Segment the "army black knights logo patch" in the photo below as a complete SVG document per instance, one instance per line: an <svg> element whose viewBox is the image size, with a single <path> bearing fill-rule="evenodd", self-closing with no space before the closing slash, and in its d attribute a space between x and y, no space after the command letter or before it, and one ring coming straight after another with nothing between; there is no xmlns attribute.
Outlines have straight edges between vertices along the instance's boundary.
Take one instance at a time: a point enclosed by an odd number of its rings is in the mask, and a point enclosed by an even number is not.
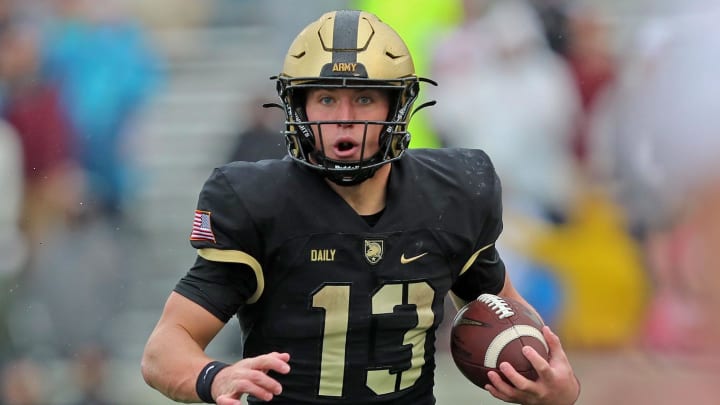
<svg viewBox="0 0 720 405"><path fill-rule="evenodd" d="M365 240L364 251L365 249L365 257L368 262L372 265L377 264L382 258L384 250L383 240Z"/></svg>

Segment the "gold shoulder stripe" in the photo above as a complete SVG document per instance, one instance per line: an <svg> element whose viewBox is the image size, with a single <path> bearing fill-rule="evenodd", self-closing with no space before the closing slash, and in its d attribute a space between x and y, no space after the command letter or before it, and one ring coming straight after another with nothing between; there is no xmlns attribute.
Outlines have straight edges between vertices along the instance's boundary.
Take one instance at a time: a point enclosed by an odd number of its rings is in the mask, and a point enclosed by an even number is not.
<svg viewBox="0 0 720 405"><path fill-rule="evenodd" d="M466 263L461 270L459 275L460 275L464 274L476 260L480 253L486 250L494 245L494 243L491 243L477 250L469 259Z"/></svg>
<svg viewBox="0 0 720 405"><path fill-rule="evenodd" d="M264 278L261 265L257 260L245 252L234 250L223 250L211 248L198 249L198 255L207 260L216 262L237 263L248 265L253 271L256 277L257 283L257 288L253 295L248 299L247 303L251 304L256 302L259 298L264 290Z"/></svg>

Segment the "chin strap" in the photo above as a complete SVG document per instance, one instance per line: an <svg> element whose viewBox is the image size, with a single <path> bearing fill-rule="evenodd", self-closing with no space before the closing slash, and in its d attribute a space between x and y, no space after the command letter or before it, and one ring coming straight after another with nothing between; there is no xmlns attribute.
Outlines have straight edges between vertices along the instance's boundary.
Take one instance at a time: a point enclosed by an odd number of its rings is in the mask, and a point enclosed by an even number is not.
<svg viewBox="0 0 720 405"><path fill-rule="evenodd" d="M350 162L346 161L333 160L322 155L319 151L314 151L313 158L323 167L319 169L326 178L336 184L342 186L353 186L359 184L372 177L375 173L382 165L378 165L383 161L383 157L380 152L376 153L373 157L367 160Z"/></svg>

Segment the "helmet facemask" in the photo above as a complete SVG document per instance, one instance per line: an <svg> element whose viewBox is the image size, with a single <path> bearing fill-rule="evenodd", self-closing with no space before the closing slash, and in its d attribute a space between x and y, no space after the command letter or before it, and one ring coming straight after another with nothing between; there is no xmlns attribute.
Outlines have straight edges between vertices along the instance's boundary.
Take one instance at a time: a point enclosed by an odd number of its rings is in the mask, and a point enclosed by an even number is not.
<svg viewBox="0 0 720 405"><path fill-rule="evenodd" d="M278 89L287 116L285 134L290 156L297 161L321 172L330 180L337 184L346 186L355 185L371 177L380 166L400 158L409 145L410 135L407 130L408 112L418 93L418 79L413 77L396 81L380 83L375 81L354 79L324 80L320 82L306 78L288 79L278 78ZM385 121L308 121L305 109L305 95L310 88L373 88L382 90L388 93L390 104L389 114ZM336 160L327 157L324 148L322 127L334 124L355 124L364 126L363 136L361 142L361 157L358 161ZM373 126L382 126L378 141L379 151L371 156L366 155L369 129Z"/></svg>
<svg viewBox="0 0 720 405"><path fill-rule="evenodd" d="M282 74L271 79L277 79L277 91L286 115L286 127L284 133L290 157L302 164L318 171L338 185L347 186L358 184L373 176L378 168L400 158L408 146L411 137L407 130L411 108L418 95L420 81L433 82L414 76L414 68L407 48L395 31L371 14L357 11L338 11L326 14L303 30L294 41L287 56ZM380 89L389 95L389 113L385 121L308 121L305 109L306 94L312 88ZM322 129L323 125L340 124L364 125L360 161L332 160L325 155ZM382 127L379 139L379 151L372 156L365 156L369 128L376 125Z"/></svg>

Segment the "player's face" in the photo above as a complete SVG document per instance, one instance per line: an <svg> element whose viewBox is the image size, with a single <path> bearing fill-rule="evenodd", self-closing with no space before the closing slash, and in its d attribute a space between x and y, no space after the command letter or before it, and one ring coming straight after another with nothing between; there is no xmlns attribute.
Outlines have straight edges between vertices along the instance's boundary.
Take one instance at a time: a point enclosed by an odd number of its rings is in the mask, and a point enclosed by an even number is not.
<svg viewBox="0 0 720 405"><path fill-rule="evenodd" d="M309 91L306 102L306 113L309 121L386 121L389 110L389 100L386 92L376 89L331 89L317 88ZM320 131L317 125L313 126L317 149L324 151L325 156L331 159L354 161L371 157L379 151L379 138L383 125L366 125L362 123L336 122L331 124L320 124ZM363 154L363 137L365 137L365 149Z"/></svg>

